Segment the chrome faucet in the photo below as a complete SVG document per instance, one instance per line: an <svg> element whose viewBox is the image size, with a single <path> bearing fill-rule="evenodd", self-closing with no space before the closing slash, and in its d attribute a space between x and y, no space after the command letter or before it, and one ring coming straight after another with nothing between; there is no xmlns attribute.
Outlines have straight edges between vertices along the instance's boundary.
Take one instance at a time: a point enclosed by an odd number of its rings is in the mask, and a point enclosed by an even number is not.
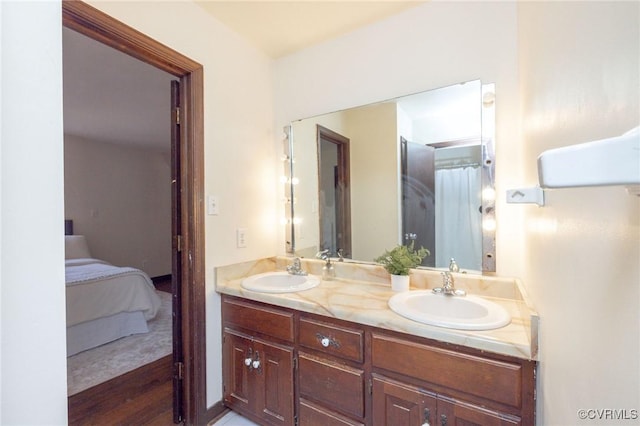
<svg viewBox="0 0 640 426"><path fill-rule="evenodd" d="M289 274L296 275L306 276L308 273L302 269L300 257L295 257L292 265L287 265L286 269Z"/></svg>
<svg viewBox="0 0 640 426"><path fill-rule="evenodd" d="M432 290L434 294L435 293L441 294L449 296L465 296L466 292L463 290L459 290L455 289L454 284L454 279L452 273L447 271L448 272L442 272L441 274L443 278L443 283L442 287L435 288Z"/></svg>

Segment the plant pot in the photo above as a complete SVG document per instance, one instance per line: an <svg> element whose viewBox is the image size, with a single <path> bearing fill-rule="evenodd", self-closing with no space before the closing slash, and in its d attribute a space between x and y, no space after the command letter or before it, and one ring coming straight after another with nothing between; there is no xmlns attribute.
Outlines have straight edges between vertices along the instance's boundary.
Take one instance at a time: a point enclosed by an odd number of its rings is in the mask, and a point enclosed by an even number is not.
<svg viewBox="0 0 640 426"><path fill-rule="evenodd" d="M409 275L395 275L391 274L391 286L393 291L399 292L408 291L410 286L410 279Z"/></svg>

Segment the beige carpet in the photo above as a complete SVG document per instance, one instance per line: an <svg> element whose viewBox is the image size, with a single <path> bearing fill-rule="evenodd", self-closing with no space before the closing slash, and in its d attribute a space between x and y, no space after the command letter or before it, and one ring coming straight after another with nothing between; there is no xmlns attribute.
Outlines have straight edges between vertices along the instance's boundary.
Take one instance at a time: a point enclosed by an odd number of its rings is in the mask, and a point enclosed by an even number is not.
<svg viewBox="0 0 640 426"><path fill-rule="evenodd" d="M67 383L69 396L137 368L172 353L172 336L171 293L158 292L162 302L161 308L155 318L148 322L150 333L129 336L67 358Z"/></svg>

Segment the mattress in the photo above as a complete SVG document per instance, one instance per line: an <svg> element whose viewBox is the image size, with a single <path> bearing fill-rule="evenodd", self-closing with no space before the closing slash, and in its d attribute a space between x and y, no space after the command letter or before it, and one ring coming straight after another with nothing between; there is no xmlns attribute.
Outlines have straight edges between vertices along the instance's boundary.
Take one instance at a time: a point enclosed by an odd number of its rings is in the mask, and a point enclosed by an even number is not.
<svg viewBox="0 0 640 426"><path fill-rule="evenodd" d="M146 322L154 318L159 310L161 301L150 278L142 271L134 268L113 266L101 260L89 258L66 259L66 292L68 356L128 335L148 332Z"/></svg>

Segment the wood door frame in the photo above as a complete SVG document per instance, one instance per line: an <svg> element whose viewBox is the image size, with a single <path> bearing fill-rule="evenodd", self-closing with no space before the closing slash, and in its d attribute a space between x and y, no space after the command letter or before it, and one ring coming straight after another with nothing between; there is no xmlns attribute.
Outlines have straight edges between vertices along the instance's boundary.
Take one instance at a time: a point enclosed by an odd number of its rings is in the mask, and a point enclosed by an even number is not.
<svg viewBox="0 0 640 426"><path fill-rule="evenodd" d="M203 205L204 183L204 142L203 69L202 65L169 48L93 7L80 1L62 0L62 20L64 26L174 75L180 78L182 106L181 117L181 190L183 195L180 209L182 213L182 290L183 324L182 328L184 359L184 424L206 424L211 416L206 405L205 271L204 258L204 210Z"/></svg>
<svg viewBox="0 0 640 426"><path fill-rule="evenodd" d="M337 149L338 177L339 191L337 195L339 203L336 207L340 210L336 212L336 218L337 232L342 235L341 243L345 247L337 247L345 250L344 256L352 258L351 217L350 180L350 140L346 137L321 125L317 124L316 129L318 168L318 185L320 185L321 165L321 145L322 141L330 142L336 145ZM319 212L319 241L322 237L322 210L320 207Z"/></svg>

